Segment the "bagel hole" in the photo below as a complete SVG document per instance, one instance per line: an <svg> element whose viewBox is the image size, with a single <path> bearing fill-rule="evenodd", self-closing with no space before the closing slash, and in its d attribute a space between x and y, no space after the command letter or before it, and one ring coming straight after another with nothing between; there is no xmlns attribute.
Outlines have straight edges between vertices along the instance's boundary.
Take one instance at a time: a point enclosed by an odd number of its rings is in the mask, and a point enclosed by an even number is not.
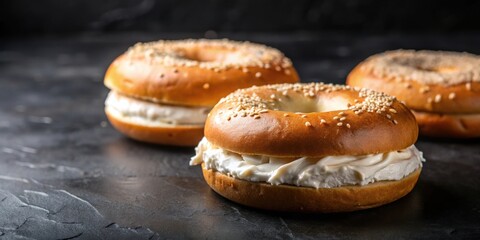
<svg viewBox="0 0 480 240"><path fill-rule="evenodd" d="M344 110L348 110L348 100L342 97L320 98L308 98L301 96L303 97L294 98L290 101L284 102L282 104L281 110L289 112L314 113L312 112L326 112Z"/></svg>
<svg viewBox="0 0 480 240"><path fill-rule="evenodd" d="M458 68L454 66L439 66L431 63L424 59L420 58L408 58L402 59L404 58L397 58L399 59L394 59L394 63L413 68L417 70L430 72L445 73L450 73L457 72Z"/></svg>
<svg viewBox="0 0 480 240"><path fill-rule="evenodd" d="M183 51L183 55L182 57L189 60L200 62L209 62L224 61L227 57L224 51L225 50L221 51L217 49L208 49L208 52L204 49L200 49L196 50L185 50Z"/></svg>
<svg viewBox="0 0 480 240"><path fill-rule="evenodd" d="M457 72L458 68L454 66L434 66L419 59L411 59L408 61L398 61L399 64L413 68L422 71L430 72L445 73L450 73Z"/></svg>

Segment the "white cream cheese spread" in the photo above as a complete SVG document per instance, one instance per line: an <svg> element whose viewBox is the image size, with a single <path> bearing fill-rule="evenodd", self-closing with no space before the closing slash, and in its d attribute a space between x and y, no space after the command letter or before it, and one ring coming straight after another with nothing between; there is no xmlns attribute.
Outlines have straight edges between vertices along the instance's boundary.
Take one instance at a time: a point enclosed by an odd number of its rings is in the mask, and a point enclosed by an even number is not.
<svg viewBox="0 0 480 240"><path fill-rule="evenodd" d="M405 149L391 152L356 156L352 155L338 156L329 156L318 158L300 157L296 159L285 159L266 156L244 155L232 152L213 145L204 137L196 149L196 155L190 160L190 165L205 164L205 168L214 170L235 178L256 182L265 182L274 185L284 184L317 188L331 188L352 185L364 185L378 181L395 180L400 180L422 166L424 159L421 152L413 145Z"/></svg>
<svg viewBox="0 0 480 240"><path fill-rule="evenodd" d="M167 125L203 125L210 110L208 107L191 107L175 105L169 105L151 102L122 95L111 90L105 102L105 105L108 111L132 122L140 123L151 126L162 125L162 126Z"/></svg>

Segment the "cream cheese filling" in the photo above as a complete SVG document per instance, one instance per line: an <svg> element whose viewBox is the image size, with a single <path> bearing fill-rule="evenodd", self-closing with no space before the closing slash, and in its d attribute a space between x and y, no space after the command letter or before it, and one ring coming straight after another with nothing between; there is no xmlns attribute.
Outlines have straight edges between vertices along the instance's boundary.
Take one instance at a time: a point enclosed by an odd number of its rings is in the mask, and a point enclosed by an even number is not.
<svg viewBox="0 0 480 240"><path fill-rule="evenodd" d="M190 165L196 165L204 163L206 169L214 170L235 178L256 182L265 182L274 185L284 184L317 188L331 188L352 185L364 185L379 181L400 180L422 166L424 159L422 153L414 145L402 150L383 153L356 156L352 155L338 156L329 156L318 158L301 157L293 160L266 156L244 155L232 152L213 145L204 137L196 149L196 155L191 158Z"/></svg>
<svg viewBox="0 0 480 240"><path fill-rule="evenodd" d="M131 122L139 123L143 125L156 126L160 125L161 126L169 125L173 126L178 125L204 125L205 121L210 110L208 107L190 107L175 105L168 105L146 101L126 96L113 91L111 91L108 95L105 101L105 106L108 111Z"/></svg>

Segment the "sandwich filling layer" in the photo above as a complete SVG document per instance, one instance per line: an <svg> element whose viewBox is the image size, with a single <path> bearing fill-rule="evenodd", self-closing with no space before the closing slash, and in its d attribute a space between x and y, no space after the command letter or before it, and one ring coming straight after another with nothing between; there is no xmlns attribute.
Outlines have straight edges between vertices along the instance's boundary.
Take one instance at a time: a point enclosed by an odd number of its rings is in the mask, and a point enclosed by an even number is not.
<svg viewBox="0 0 480 240"><path fill-rule="evenodd" d="M196 149L196 155L190 160L190 165L196 165L204 163L205 168L210 169L235 178L255 182L265 182L274 185L283 184L316 188L331 188L352 185L364 185L379 181L400 180L421 167L425 160L421 152L413 145L405 149L385 153L362 155L327 156L315 158L309 157L287 158L253 155L245 155L226 150L212 144L204 137Z"/></svg>
<svg viewBox="0 0 480 240"><path fill-rule="evenodd" d="M130 122L150 126L165 126L188 125L204 125L205 121L210 110L208 107L192 107L176 105L170 105L152 102L126 96L111 90L105 102L106 110L115 115Z"/></svg>

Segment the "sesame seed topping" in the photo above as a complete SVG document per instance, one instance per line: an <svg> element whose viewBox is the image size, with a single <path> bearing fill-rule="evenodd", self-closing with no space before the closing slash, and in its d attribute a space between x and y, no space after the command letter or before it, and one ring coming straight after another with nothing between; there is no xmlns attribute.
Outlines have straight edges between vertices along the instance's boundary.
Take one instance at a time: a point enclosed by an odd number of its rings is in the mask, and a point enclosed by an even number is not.
<svg viewBox="0 0 480 240"><path fill-rule="evenodd" d="M453 91L452 94L451 92L448 96L448 99L452 100L455 99L456 95Z"/></svg>
<svg viewBox="0 0 480 240"><path fill-rule="evenodd" d="M442 98L441 94L437 94L435 97L434 101L436 102L434 103L439 103L442 99Z"/></svg>
<svg viewBox="0 0 480 240"><path fill-rule="evenodd" d="M377 77L399 81L412 81L413 78L417 82L428 84L435 84L452 85L470 82L480 82L480 56L467 53L440 51L430 51L424 50L420 51L408 50L396 50L394 51L389 51L369 57L362 65L362 70Z"/></svg>
<svg viewBox="0 0 480 240"><path fill-rule="evenodd" d="M399 123L398 122L397 120L393 120L393 122L395 125Z"/></svg>
<svg viewBox="0 0 480 240"><path fill-rule="evenodd" d="M210 87L209 83L205 83L204 85L203 83L203 89L209 89Z"/></svg>
<svg viewBox="0 0 480 240"><path fill-rule="evenodd" d="M283 114L284 117L288 117L289 115L290 114L285 114L287 113Z"/></svg>
<svg viewBox="0 0 480 240"><path fill-rule="evenodd" d="M262 76L261 72L257 72L255 75L256 78L260 78Z"/></svg>
<svg viewBox="0 0 480 240"><path fill-rule="evenodd" d="M325 124L326 122L326 120L325 119L321 119L320 122L321 124Z"/></svg>
<svg viewBox="0 0 480 240"><path fill-rule="evenodd" d="M307 121L306 123L305 121L305 126L310 127L312 127L312 124L311 123Z"/></svg>
<svg viewBox="0 0 480 240"><path fill-rule="evenodd" d="M198 39L200 40L186 39L188 40L164 41L160 41L144 43L138 43L133 46L126 52L127 60L136 61L143 58L152 63L165 65L175 67L199 67L203 69L209 69L215 71L220 71L232 68L243 67L242 71L248 70L247 67L254 67L269 68L272 66L280 66L291 67L291 61L287 58L278 50L264 45L247 42L240 42L223 39L221 40L216 40ZM236 56L236 57L228 58L217 61L203 61L192 56L192 50L197 48L204 49L221 49Z"/></svg>
<svg viewBox="0 0 480 240"><path fill-rule="evenodd" d="M336 125L340 127L341 126L344 124L341 122L337 123Z"/></svg>
<svg viewBox="0 0 480 240"><path fill-rule="evenodd" d="M291 71L287 69L288 70L286 70L283 72L287 75L290 75L291 73Z"/></svg>
<svg viewBox="0 0 480 240"><path fill-rule="evenodd" d="M390 107L389 112L393 113L397 113L397 111L395 109L391 108Z"/></svg>
<svg viewBox="0 0 480 240"><path fill-rule="evenodd" d="M386 116L389 120L390 119L393 117L389 114L386 114Z"/></svg>
<svg viewBox="0 0 480 240"><path fill-rule="evenodd" d="M313 94L318 95L321 91L325 94L337 91L351 91L359 93L354 105L349 105L348 110L358 115L364 112L376 113L384 115L386 111L391 113L392 105L396 99L383 93L373 91L368 89L348 88L346 86L320 83L299 84L283 84L269 85L238 90L219 101L219 104L224 103L233 103L234 109L232 109L224 117L232 116L235 112L242 116L244 112L248 116L254 117L260 114L264 110L282 110L282 104L277 96L285 93L289 94L295 92L303 96ZM348 114L345 110L337 114L337 116L333 116L333 120L345 121ZM271 91L269 96L261 98L256 92L260 88ZM300 112L295 112L301 117L306 118L307 114ZM321 123L327 123L324 119Z"/></svg>
<svg viewBox="0 0 480 240"><path fill-rule="evenodd" d="M257 115L253 118L256 119L262 118L258 115Z"/></svg>
<svg viewBox="0 0 480 240"><path fill-rule="evenodd" d="M283 69L279 66L276 66L275 69L277 71L281 71Z"/></svg>
<svg viewBox="0 0 480 240"><path fill-rule="evenodd" d="M307 118L307 115L304 114L300 116L303 118Z"/></svg>
<svg viewBox="0 0 480 240"><path fill-rule="evenodd" d="M347 128L351 128L351 125L347 123L346 126Z"/></svg>

